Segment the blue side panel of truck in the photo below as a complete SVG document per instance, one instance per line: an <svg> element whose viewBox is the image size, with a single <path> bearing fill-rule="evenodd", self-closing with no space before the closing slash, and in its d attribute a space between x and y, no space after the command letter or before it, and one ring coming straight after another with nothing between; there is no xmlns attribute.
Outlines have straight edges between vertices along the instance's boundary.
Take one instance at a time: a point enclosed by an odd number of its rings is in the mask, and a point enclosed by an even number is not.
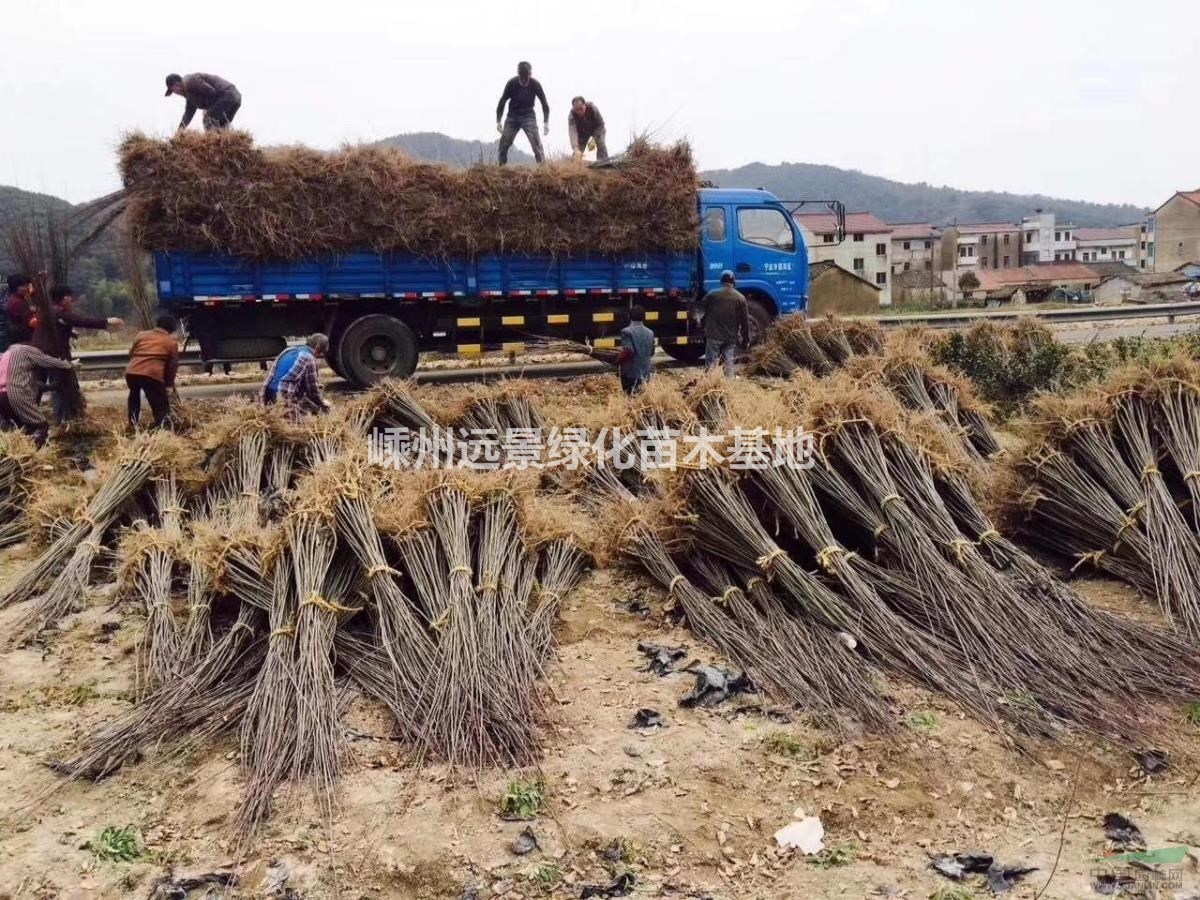
<svg viewBox="0 0 1200 900"><path fill-rule="evenodd" d="M295 263L267 262L257 263L225 255L159 252L155 256L159 298L167 304L187 303L203 298L276 295L319 295L330 298L379 297L440 295L465 297L547 292L565 295L638 293L649 290L690 293L696 284L696 264L694 254L681 253L610 257L558 258L537 256L485 255L475 260L437 260L405 254L354 253Z"/></svg>

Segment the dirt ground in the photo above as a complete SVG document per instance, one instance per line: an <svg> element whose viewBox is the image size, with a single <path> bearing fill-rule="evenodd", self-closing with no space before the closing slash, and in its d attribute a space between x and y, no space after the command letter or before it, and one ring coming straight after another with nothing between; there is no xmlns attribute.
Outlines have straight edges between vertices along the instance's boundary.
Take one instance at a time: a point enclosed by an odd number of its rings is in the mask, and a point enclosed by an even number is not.
<svg viewBox="0 0 1200 900"><path fill-rule="evenodd" d="M748 695L707 711L679 707L692 676L648 673L638 641L686 646L689 660L722 662L664 614L664 595L634 569L618 565L593 571L564 605L558 653L544 689L549 721L540 771L486 773L477 781L435 765L416 765L388 735L385 715L365 701L355 700L347 717L345 770L337 816L324 823L305 785L283 796L249 858L236 859L229 840L241 788L235 736L179 754L153 753L105 781L62 786L44 763L130 703L140 617L102 588L41 645L0 654L0 899L151 897L160 878L237 870L241 883L224 896L258 898L429 900L504 897L573 898L628 871L636 877L628 896L650 898L966 898L992 895L980 875L958 885L930 869L929 854L976 850L1037 869L1005 896L1070 900L1095 896L1090 879L1106 846L1100 819L1121 811L1139 824L1151 848L1182 844L1200 848L1200 793L1192 766L1174 758L1166 772L1146 778L1130 754L1076 740L1017 748L939 699L903 685L890 686L898 729L886 737L838 734ZM825 827L825 854L810 857L777 850L774 833L799 814L818 816ZM1180 865L1130 873L1163 897L1188 898L1200 889L1196 856ZM544 782L546 808L530 822L503 821L497 800L517 781ZM141 854L131 862L104 861L92 848L106 827L132 827L142 836ZM1079 582L1084 594L1102 605L1154 615L1122 585L1095 578ZM32 551L20 546L0 552L0 582L9 580ZM668 725L647 731L629 727L638 708L658 710ZM513 842L528 826L540 846L524 857L513 853ZM561 403L587 402L590 388L574 386Z"/></svg>

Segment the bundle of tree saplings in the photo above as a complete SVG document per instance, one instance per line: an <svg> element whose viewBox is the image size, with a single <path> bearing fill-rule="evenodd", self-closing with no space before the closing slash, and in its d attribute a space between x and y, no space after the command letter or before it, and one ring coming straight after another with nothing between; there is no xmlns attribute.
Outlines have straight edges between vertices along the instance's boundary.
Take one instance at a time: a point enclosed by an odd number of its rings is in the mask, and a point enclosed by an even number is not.
<svg viewBox="0 0 1200 900"><path fill-rule="evenodd" d="M1156 601L1173 624L1193 637L1200 636L1200 506L1200 366L1190 360L1180 359L1124 369L1087 393L1064 398L1043 396L1031 411L1033 445L1017 467L1024 484L1014 505L1022 517L1022 529L1032 541L1074 560L1075 567L1091 566L1126 581Z"/></svg>
<svg viewBox="0 0 1200 900"><path fill-rule="evenodd" d="M843 368L857 379L872 379L885 384L908 409L932 414L948 432L957 436L967 454L980 458L996 455L1001 448L989 422L989 412L968 381L939 366L935 366L924 351L919 335L901 333L886 341L879 325L828 318L809 323L801 314L781 318L770 328L764 341L750 353L750 372L757 375L790 378L802 372L825 377Z"/></svg>
<svg viewBox="0 0 1200 900"><path fill-rule="evenodd" d="M0 548L22 541L26 536L28 525L25 519L25 512L30 500L30 487L37 450L31 440L19 431L0 432Z"/></svg>
<svg viewBox="0 0 1200 900"><path fill-rule="evenodd" d="M999 533L979 506L971 480L975 472L961 446L926 417L914 417L880 384L864 387L843 374L797 386L778 400L706 386L697 402L711 416L724 409L725 424L768 429L802 420L816 437L814 466L766 466L743 472L717 466L685 470L671 481L644 481L636 490L612 476L591 475L592 503L613 513L616 547L639 560L678 604L692 629L756 677L768 691L809 710L852 716L877 729L891 721L870 673L875 669L942 694L982 721L1048 737L1079 730L1125 745L1137 743L1169 721L1163 704L1194 698L1200 651L1160 629L1094 610ZM803 686L788 678L803 672Z"/></svg>
<svg viewBox="0 0 1200 900"><path fill-rule="evenodd" d="M148 751L160 756L190 749L221 734L237 732L246 794L235 825L243 842L261 827L281 786L290 781L311 782L324 815L332 815L344 752L341 719L350 687L384 704L416 758L431 757L469 768L535 764L539 758L544 713L536 688L549 652L559 605L584 572L589 558L566 523L529 513L534 480L514 475L389 471L365 464L366 429L388 403L375 396L338 422L305 436L273 431L272 423L251 419L227 430L206 487L182 504L169 472L148 483L146 517L125 532L121 583L146 616L139 643L140 697L130 709L80 742L55 768L71 778L107 776Z"/></svg>

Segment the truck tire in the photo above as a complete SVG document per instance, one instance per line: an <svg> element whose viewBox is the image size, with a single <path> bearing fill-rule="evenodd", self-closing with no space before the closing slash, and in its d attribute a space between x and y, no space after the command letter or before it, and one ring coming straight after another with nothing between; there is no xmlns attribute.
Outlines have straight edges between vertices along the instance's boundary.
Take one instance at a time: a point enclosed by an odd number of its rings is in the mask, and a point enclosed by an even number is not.
<svg viewBox="0 0 1200 900"><path fill-rule="evenodd" d="M211 358L232 360L241 359L253 360L258 359L273 359L287 347L287 341L281 337L234 337L215 340L208 348L211 352Z"/></svg>
<svg viewBox="0 0 1200 900"><path fill-rule="evenodd" d="M700 343L677 344L673 343L663 343L660 348L669 356L679 362L695 364L701 361L704 356L704 345Z"/></svg>
<svg viewBox="0 0 1200 900"><path fill-rule="evenodd" d="M766 303L758 297L749 297L748 302L748 314L750 331L749 338L749 345L754 346L761 342L773 322L775 317Z"/></svg>
<svg viewBox="0 0 1200 900"><path fill-rule="evenodd" d="M369 314L352 321L341 334L335 352L338 366L343 377L360 387L366 387L385 378L406 378L415 370L418 357L418 346L416 336L408 325L395 317L383 314Z"/></svg>
<svg viewBox="0 0 1200 900"><path fill-rule="evenodd" d="M336 332L330 336L330 342L328 350L325 357L325 362L334 373L341 378L346 379L343 367L341 365L339 353L339 349L341 338L341 332Z"/></svg>

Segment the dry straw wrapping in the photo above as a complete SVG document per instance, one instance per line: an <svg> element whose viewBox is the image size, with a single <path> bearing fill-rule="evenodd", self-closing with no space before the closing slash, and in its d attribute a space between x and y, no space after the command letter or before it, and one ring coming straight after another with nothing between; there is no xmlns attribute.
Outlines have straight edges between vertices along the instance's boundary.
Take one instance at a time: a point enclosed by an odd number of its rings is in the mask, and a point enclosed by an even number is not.
<svg viewBox="0 0 1200 900"><path fill-rule="evenodd" d="M249 133L233 131L202 134L183 133L165 142L134 132L120 146L120 166L126 193L126 208L136 241L149 249L229 253L246 257L295 259L356 250L407 252L436 258L499 252L566 255L686 250L696 246L698 221L695 192L698 184L690 149L685 143L665 148L637 140L617 165L599 170L562 165L504 168L482 165L463 170L413 160L393 148L355 145L331 153L298 146L275 149L256 148Z"/></svg>

